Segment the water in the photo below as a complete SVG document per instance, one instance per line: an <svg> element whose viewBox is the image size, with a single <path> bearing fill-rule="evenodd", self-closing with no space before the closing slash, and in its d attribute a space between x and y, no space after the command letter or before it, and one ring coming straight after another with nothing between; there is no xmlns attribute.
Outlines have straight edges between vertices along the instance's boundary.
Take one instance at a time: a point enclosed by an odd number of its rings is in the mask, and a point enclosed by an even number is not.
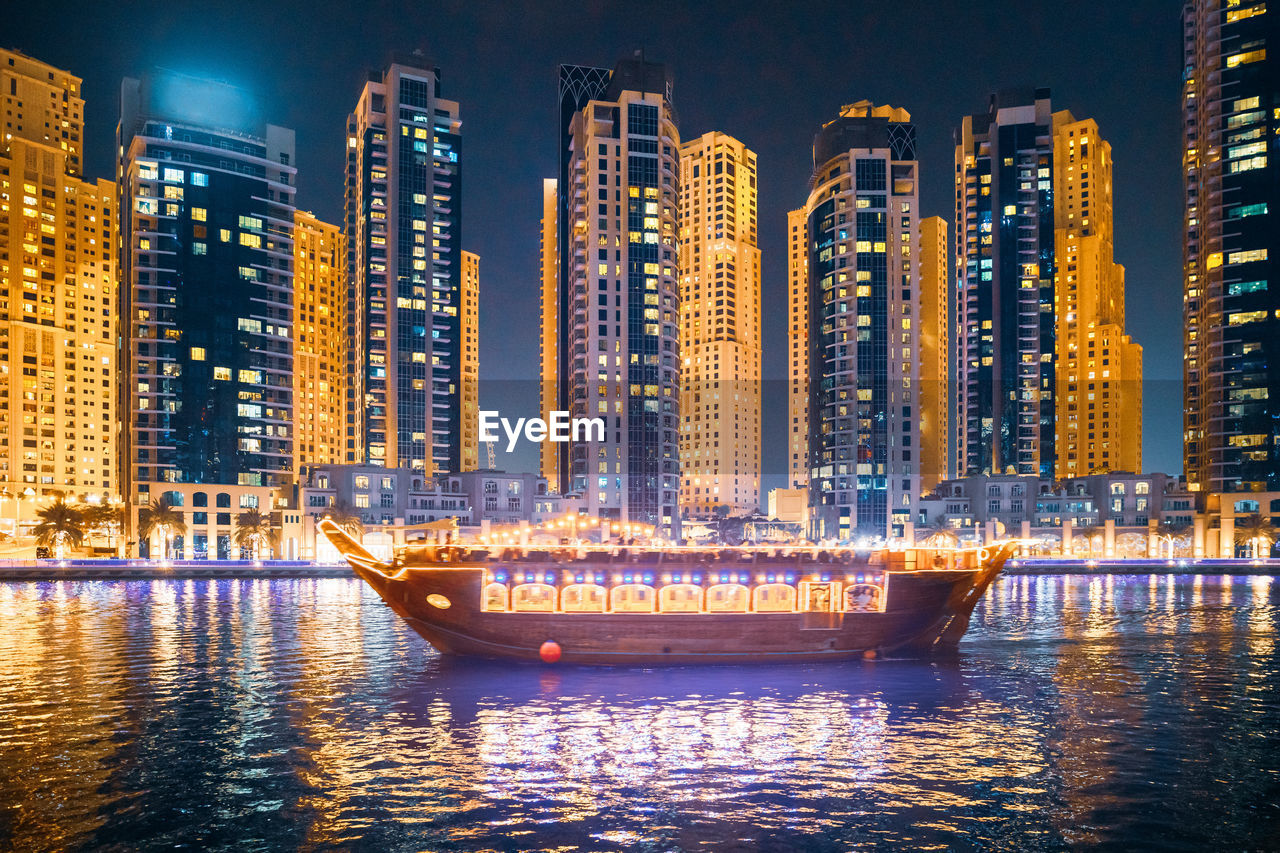
<svg viewBox="0 0 1280 853"><path fill-rule="evenodd" d="M455 664L440 659L357 581L333 580L0 583L0 848L27 850L123 849L644 850L1054 849L1105 846L1115 849L1275 849L1280 846L1280 676L1276 639L1280 586L1272 578L1051 576L1003 578L981 603L958 660L946 663L887 661L813 666L606 670Z"/></svg>

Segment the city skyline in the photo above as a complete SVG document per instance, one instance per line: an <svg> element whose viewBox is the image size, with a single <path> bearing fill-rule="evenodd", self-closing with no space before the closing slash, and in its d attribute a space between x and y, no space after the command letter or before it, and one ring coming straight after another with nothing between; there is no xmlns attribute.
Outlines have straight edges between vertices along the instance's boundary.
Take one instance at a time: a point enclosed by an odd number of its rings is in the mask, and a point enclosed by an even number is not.
<svg viewBox="0 0 1280 853"><path fill-rule="evenodd" d="M762 46L758 54L724 57L727 47L712 43L710 21L680 11L661 28L645 21L641 6L564 15L555 22L563 31L495 62L477 62L477 49L511 26L498 9L461 15L457 7L439 9L430 28L402 20L396 33L437 32L434 40L376 31L376 25L361 21L363 39L342 39L340 10L319 7L297 35L305 45L295 66L240 65L257 43L252 33L233 41L230 26L181 57L171 52L165 64L235 81L258 97L265 120L297 128L300 174L298 205L327 221L339 221L341 120L367 71L384 67L390 51L425 47L425 64L438 66L449 96L462 103L468 143L466 195L469 247L486 260L481 301L481 404L537 410L536 326L512 321L536 311L540 178L554 171L555 66L581 57L607 65L637 47L673 68L682 132L688 138L714 128L735 136L760 153L760 245L764 259L764 374L782 393L765 390L762 492L785 483L785 385L785 322L767 306L785 304L785 212L799 202L809 145L822 119L843 104L865 96L908 108L921 132L921 214L951 217L950 135L964 114L978 111L991 91L1010 85L1048 86L1058 106L1094 118L1116 152L1116 257L1127 269L1131 304L1152 305L1153 310L1130 311L1130 333L1148 352L1148 410L1182 394L1172 366L1181 361L1181 344L1161 309L1175 308L1180 279L1177 158L1178 9L1170 4L1153 4L1097 12L1111 21L1070 21L1064 12L1022 13L945 26L951 10L933 10L916 38L880 39L875 59L855 50L846 64L805 52L788 51L784 64L760 63L784 38L766 35L767 17L729 22L730 43L749 37ZM102 136L114 116L98 94L115 77L139 72L172 23L127 39L70 49L36 13L9 37L16 48L78 74L86 70L86 175L104 174ZM1146 468L1174 472L1181 470L1180 425L1146 418ZM1027 49L976 51L971 69L951 68L965 35L1010 44L1000 37L1031 21ZM298 67L314 60L307 77L331 82L324 99L289 96L282 88L297 91ZM1093 62L1063 48L1086 29L1096 35ZM873 35L888 25L874 13L848 16L855 31ZM914 74L886 74L895 53L907 49L917 58ZM507 459L499 449L499 466L534 471L536 448ZM1121 51L1106 47L1139 31L1156 35ZM1051 46L1034 37L1035 27L1063 33ZM1124 89L1089 84L1119 77L1136 84ZM821 15L794 22L801 32L813 30ZM827 49L847 36L823 36L814 44ZM523 157L511 157L510 138L521 138ZM507 212L511 222L495 228L496 208ZM550 23L535 18L526 29L535 34ZM82 13L68 18L92 27L93 15ZM1149 172L1165 162L1163 185ZM945 44L936 43L943 32L957 34Z"/></svg>

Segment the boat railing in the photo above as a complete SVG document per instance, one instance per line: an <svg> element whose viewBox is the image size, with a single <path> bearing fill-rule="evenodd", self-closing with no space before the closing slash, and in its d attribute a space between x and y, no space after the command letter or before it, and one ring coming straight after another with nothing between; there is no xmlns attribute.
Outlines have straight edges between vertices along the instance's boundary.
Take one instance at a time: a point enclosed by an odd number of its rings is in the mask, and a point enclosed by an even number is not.
<svg viewBox="0 0 1280 853"><path fill-rule="evenodd" d="M454 545L404 547L395 553L396 566L420 564L469 564L499 562L511 564L572 565L638 565L654 567L696 565L713 569L718 566L757 567L763 566L830 567L883 566L897 571L975 569L987 556L986 550L950 548L921 548L902 550L857 551L850 549L762 549L724 548L711 549L683 547L654 548L647 546L619 546L548 549L496 548L476 548Z"/></svg>

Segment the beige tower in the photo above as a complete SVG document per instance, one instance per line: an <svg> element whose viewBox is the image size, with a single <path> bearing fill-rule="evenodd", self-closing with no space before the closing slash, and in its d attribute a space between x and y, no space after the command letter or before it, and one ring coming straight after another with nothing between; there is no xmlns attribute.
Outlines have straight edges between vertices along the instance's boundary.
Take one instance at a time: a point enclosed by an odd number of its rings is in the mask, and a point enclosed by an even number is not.
<svg viewBox="0 0 1280 853"><path fill-rule="evenodd" d="M941 481L951 476L949 393L951 326L949 312L948 223L939 216L921 219L919 248L920 300L919 312L920 392L921 489L923 494L930 491Z"/></svg>
<svg viewBox="0 0 1280 853"><path fill-rule="evenodd" d="M81 78L14 51L0 49L0 98L4 106L4 137L35 142L66 154L65 175L82 176L82 139L84 103L80 95Z"/></svg>
<svg viewBox="0 0 1280 853"><path fill-rule="evenodd" d="M308 212L296 211L295 216L294 249L294 436L295 472L301 472L305 467L355 462L347 453L344 440L345 402L347 393L346 362L347 290L345 241L340 227L320 221Z"/></svg>
<svg viewBox="0 0 1280 853"><path fill-rule="evenodd" d="M80 179L81 102L78 78L14 52L0 50L0 79L6 106L6 129L0 152L0 382L0 496L31 498L0 511L0 531L14 533L14 518L31 519L38 499L57 494L100 501L119 494L120 484L116 474L116 290L118 279L115 254L118 232L114 182Z"/></svg>
<svg viewBox="0 0 1280 853"><path fill-rule="evenodd" d="M557 378L559 374L558 268L557 233L557 180L544 178L540 241L540 330L539 345L540 367L540 410L544 419L549 418L549 413L558 408L557 389ZM547 480L549 491L561 492L560 473L560 443L545 441L540 444L540 473Z"/></svg>
<svg viewBox="0 0 1280 853"><path fill-rule="evenodd" d="M788 372L788 487L794 489L807 489L809 476L808 453L808 345L808 286L807 211L802 208L788 212L788 345L789 349Z"/></svg>
<svg viewBox="0 0 1280 853"><path fill-rule="evenodd" d="M475 471L479 466L478 422L479 404L479 349L478 345L479 283L479 269L480 257L476 254L465 250L461 252L462 264L462 277L461 308L459 324L462 338L460 355L461 367L461 442L461 471Z"/></svg>
<svg viewBox="0 0 1280 853"><path fill-rule="evenodd" d="M1056 357L1056 477L1060 479L1110 471L1141 471L1142 411L1142 349L1125 334L1124 268L1113 262L1112 165L1110 145L1100 137L1096 123L1091 119L1076 121L1069 111L1054 112L1055 275Z"/></svg>
<svg viewBox="0 0 1280 853"><path fill-rule="evenodd" d="M686 515L709 516L721 505L738 515L759 510L761 345L760 340L760 252L757 246L757 179L755 154L737 140L720 132L709 132L680 146L681 200L680 204L681 410L680 454L682 477L681 506Z"/></svg>

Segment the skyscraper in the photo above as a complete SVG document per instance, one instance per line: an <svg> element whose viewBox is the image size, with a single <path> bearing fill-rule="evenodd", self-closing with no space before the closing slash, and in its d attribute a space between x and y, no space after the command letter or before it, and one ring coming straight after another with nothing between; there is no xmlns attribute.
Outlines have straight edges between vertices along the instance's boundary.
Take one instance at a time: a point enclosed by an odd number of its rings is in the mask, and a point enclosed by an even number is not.
<svg viewBox="0 0 1280 853"><path fill-rule="evenodd" d="M809 484L809 335L808 226L806 209L802 208L788 212L787 224L788 238L788 487L792 489L807 489Z"/></svg>
<svg viewBox="0 0 1280 853"><path fill-rule="evenodd" d="M1190 489L1213 492L1280 490L1280 372L1280 285L1270 286L1280 254L1280 163L1275 141L1280 129L1280 12L1263 4L1218 0L1189 0L1184 5L1184 229L1184 463Z"/></svg>
<svg viewBox="0 0 1280 853"><path fill-rule="evenodd" d="M346 390L347 306L346 253L344 235L339 226L323 222L307 212L299 211L295 214L294 245L294 353L295 473L307 466L343 464L349 461L344 435Z"/></svg>
<svg viewBox="0 0 1280 853"><path fill-rule="evenodd" d="M0 92L4 92L5 132L0 147L0 350L0 487L6 497L62 495L106 499L119 493L120 482L116 475L116 399L119 377L115 354L118 221L114 182L82 180L80 153L83 108L79 78L16 52L0 50ZM6 513L16 523L17 510Z"/></svg>
<svg viewBox="0 0 1280 853"><path fill-rule="evenodd" d="M347 123L346 217L351 289L352 391L349 401L347 441L359 460L368 464L412 468L428 474L460 470L462 464L463 368L461 209L461 126L458 103L441 98L439 71L396 62L384 72L370 76Z"/></svg>
<svg viewBox="0 0 1280 853"><path fill-rule="evenodd" d="M78 177L82 176L83 129L84 102L80 95L81 78L15 51L0 49L0 80L3 84L0 95L5 106L4 125L5 138L15 138L57 149L65 155L64 174Z"/></svg>
<svg viewBox="0 0 1280 853"><path fill-rule="evenodd" d="M571 410L571 348L572 325L563 313L571 303L575 270L564 254L570 240L571 225L578 220L571 209L567 191L572 185L570 169L574 154L574 117L590 102L604 97L612 74L612 69L592 66L561 65L558 70L558 178L544 181L542 232L540 252L543 286L540 304L542 315L541 375L540 398L543 417L556 410ZM552 488L567 492L585 488L581 479L575 484L571 471L571 456L556 443L543 442L541 453L543 472ZM554 276L554 283L549 285L548 275ZM554 474L548 472L548 466L555 466Z"/></svg>
<svg viewBox="0 0 1280 853"><path fill-rule="evenodd" d="M958 474L1013 473L1053 477L1055 469L1054 418L1055 377L1053 136L1052 117L1048 89L1003 91L991 97L987 113L965 117L956 137L956 242L959 322L964 326L957 373L957 415L964 428L960 435Z"/></svg>
<svg viewBox="0 0 1280 853"><path fill-rule="evenodd" d="M759 511L761 335L760 251L757 246L757 178L755 154L735 138L714 131L680 145L680 239L679 250L681 338L680 442L681 508L706 517L722 505L737 515Z"/></svg>
<svg viewBox="0 0 1280 853"><path fill-rule="evenodd" d="M478 417L479 409L479 317L480 257L474 253L462 251L462 286L460 320L461 400L461 427L462 437L461 458L459 471L472 471L479 467Z"/></svg>
<svg viewBox="0 0 1280 853"><path fill-rule="evenodd" d="M1092 119L1078 120L1068 111L1051 111L1048 89L1004 91L992 96L987 114L966 117L956 137L957 269L961 338L958 356L959 473L1012 473L1062 478L1141 467L1141 350L1124 331L1124 269L1113 262L1111 152Z"/></svg>
<svg viewBox="0 0 1280 853"><path fill-rule="evenodd" d="M560 351L559 292L559 280L557 210L558 196L556 179L544 179L540 228L540 334L539 341L540 381L539 386L540 410L545 420L551 411L561 408L559 394ZM546 441L540 444L540 473L547 481L550 492L562 492L560 443Z"/></svg>
<svg viewBox="0 0 1280 853"><path fill-rule="evenodd" d="M919 259L919 333L920 467L922 491L929 492L941 481L952 476L950 411L952 327L950 320L949 231L947 222L940 217L929 217L920 221Z"/></svg>
<svg viewBox="0 0 1280 853"><path fill-rule="evenodd" d="M1055 476L1058 480L1112 471L1141 472L1142 408L1142 350L1125 332L1125 268L1113 262L1112 167L1110 145L1102 138L1093 119L1075 120L1070 112L1054 112L1054 128L1055 264L1054 272L1056 369Z"/></svg>
<svg viewBox="0 0 1280 853"><path fill-rule="evenodd" d="M583 494L586 511L597 516L678 528L679 477L679 380L677 242L679 137L671 104L671 80L663 65L625 59L611 73L574 66L561 69L562 122L567 108L574 108L562 128L562 177L558 207L559 288L554 306L558 339L555 408L570 411L574 417L601 417L605 424L604 441L572 443L561 455L560 486Z"/></svg>
<svg viewBox="0 0 1280 853"><path fill-rule="evenodd" d="M915 262L918 233L918 193L914 127L906 110L861 101L845 107L817 133L813 150L814 170L805 207L808 262L808 309L807 316L809 412L808 451L811 534L819 539L903 535L914 514L920 485L919 378L919 271Z"/></svg>
<svg viewBox="0 0 1280 853"><path fill-rule="evenodd" d="M120 450L126 499L139 503L161 495L165 484L201 483L280 487L293 480L293 409L294 131L258 122L244 92L222 84L159 71L141 79L125 79L122 84L118 174L121 220L121 336L121 411L126 413Z"/></svg>

